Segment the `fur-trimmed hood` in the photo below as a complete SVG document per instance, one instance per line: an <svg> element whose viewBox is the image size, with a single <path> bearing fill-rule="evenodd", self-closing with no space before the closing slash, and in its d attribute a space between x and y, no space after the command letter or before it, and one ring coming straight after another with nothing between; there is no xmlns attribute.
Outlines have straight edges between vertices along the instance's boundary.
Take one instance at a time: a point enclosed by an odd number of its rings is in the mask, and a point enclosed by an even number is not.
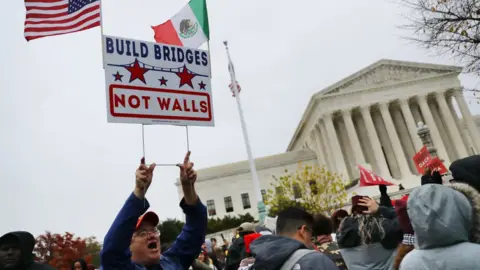
<svg viewBox="0 0 480 270"><path fill-rule="evenodd" d="M446 185L460 192L467 197L472 207L472 222L473 222L470 233L471 242L480 244L480 193L476 189L471 186L467 184L456 182L458 183L453 183Z"/></svg>

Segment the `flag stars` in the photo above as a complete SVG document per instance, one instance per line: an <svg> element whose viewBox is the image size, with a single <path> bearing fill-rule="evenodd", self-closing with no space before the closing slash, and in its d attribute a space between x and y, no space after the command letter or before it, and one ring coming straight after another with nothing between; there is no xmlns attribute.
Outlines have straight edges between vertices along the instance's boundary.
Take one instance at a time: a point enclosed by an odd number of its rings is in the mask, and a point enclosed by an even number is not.
<svg viewBox="0 0 480 270"><path fill-rule="evenodd" d="M117 73L115 74L113 74L115 81L118 81L122 82L122 79L123 75L121 75L117 70Z"/></svg>
<svg viewBox="0 0 480 270"><path fill-rule="evenodd" d="M200 90L205 90L206 85L203 81L203 80L198 84L200 88Z"/></svg>
<svg viewBox="0 0 480 270"><path fill-rule="evenodd" d="M167 84L165 84L169 81L168 80L164 78L164 77L163 75L161 79L159 79L161 87L163 84L163 86L167 86Z"/></svg>

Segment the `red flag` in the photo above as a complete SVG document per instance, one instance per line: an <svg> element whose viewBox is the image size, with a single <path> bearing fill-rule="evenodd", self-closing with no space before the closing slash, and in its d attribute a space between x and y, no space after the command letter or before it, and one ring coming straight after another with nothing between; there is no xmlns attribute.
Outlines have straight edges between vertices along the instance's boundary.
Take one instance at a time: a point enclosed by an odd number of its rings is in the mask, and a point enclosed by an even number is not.
<svg viewBox="0 0 480 270"><path fill-rule="evenodd" d="M394 185L394 184L373 173L372 171L368 170L362 166L358 165L357 165L360 171L360 187L369 186L384 185L389 186Z"/></svg>
<svg viewBox="0 0 480 270"><path fill-rule="evenodd" d="M229 89L230 88L232 92L232 96L235 97L235 94L234 87L233 83L230 83L229 85ZM240 85L239 84L237 80L236 85L237 83L238 93L240 93L241 89Z"/></svg>

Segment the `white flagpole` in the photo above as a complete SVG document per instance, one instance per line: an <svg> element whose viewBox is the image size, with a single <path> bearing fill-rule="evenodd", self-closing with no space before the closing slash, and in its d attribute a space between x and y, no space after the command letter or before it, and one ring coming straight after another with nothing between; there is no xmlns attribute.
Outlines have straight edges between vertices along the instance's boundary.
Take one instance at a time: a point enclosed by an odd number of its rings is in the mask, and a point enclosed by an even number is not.
<svg viewBox="0 0 480 270"><path fill-rule="evenodd" d="M105 68L105 60L104 53L105 49L104 38L104 29L103 10L103 6L104 0L100 0L100 22L101 34L102 54L102 66L104 70Z"/></svg>
<svg viewBox="0 0 480 270"><path fill-rule="evenodd" d="M235 96L239 113L244 139L245 144L249 161L250 168L252 176L252 180L255 194L256 194L258 210L259 214L259 221L263 226L266 214L265 210L265 206L263 202L263 198L261 192L260 185L250 145L247 130L240 99L237 82L235 76L234 68L231 59L228 47L228 42L224 40L224 44L226 49L229 65L229 70L232 82L233 89Z"/></svg>

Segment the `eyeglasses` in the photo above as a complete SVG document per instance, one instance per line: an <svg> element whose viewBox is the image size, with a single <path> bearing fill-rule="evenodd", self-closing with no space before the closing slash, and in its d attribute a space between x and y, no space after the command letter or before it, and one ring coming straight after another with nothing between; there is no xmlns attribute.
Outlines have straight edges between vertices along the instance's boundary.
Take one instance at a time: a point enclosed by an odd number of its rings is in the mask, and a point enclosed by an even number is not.
<svg viewBox="0 0 480 270"><path fill-rule="evenodd" d="M144 230L139 232L138 233L137 231L136 236L143 238L145 238L151 235L152 233L154 237L159 237L161 235L160 231L156 230Z"/></svg>

